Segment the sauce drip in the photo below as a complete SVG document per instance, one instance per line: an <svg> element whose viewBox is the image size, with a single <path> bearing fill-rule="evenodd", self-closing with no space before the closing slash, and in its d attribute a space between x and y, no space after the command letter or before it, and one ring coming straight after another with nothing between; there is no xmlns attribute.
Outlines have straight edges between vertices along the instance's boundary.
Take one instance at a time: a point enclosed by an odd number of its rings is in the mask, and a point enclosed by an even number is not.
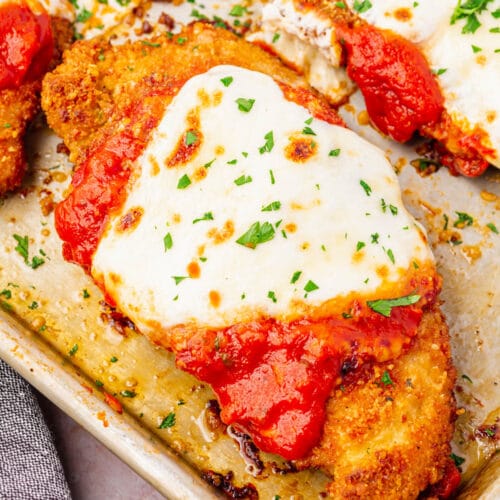
<svg viewBox="0 0 500 500"><path fill-rule="evenodd" d="M406 142L424 125L437 122L441 116L444 101L438 84L421 52L410 42L391 32L378 29L366 24L353 27L339 24L336 28L336 35L343 44L347 53L347 71L350 78L356 82L364 96L369 116L376 127L383 133L390 136L398 142Z"/></svg>
<svg viewBox="0 0 500 500"><path fill-rule="evenodd" d="M54 47L54 42L50 24L50 16L44 12L34 14L24 2L0 5L0 90L8 88L18 88L23 82L38 78L46 70L53 55Z"/></svg>
<svg viewBox="0 0 500 500"><path fill-rule="evenodd" d="M221 420L227 424L235 424L250 434L259 448L264 451L278 454L287 459L300 459L319 441L326 416L326 402L334 386L340 385L345 374L366 362L375 361L383 362L398 356L416 334L423 310L417 307L395 307L390 317L384 317L357 303L352 318L332 317L317 320L302 319L287 323L270 319L235 325L225 329L198 333L173 348L179 367L211 385L217 394L221 408Z"/></svg>

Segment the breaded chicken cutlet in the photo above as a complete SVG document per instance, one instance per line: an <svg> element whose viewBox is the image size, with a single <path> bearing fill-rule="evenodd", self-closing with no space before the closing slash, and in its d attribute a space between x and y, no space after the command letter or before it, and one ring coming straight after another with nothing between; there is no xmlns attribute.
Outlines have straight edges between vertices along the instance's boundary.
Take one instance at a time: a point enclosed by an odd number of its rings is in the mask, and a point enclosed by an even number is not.
<svg viewBox="0 0 500 500"><path fill-rule="evenodd" d="M327 490L333 498L414 498L423 495L445 497L457 486L458 473L449 458L455 406L452 391L455 375L451 362L447 328L438 304L440 282L424 235L403 206L394 173L381 152L349 131L323 98L269 54L226 31L198 22L170 38L164 36L115 46L103 38L76 43L64 56L64 63L44 79L42 103L49 125L62 137L76 166L70 194L56 209L56 227L64 245L64 257L85 267L108 297L152 342L176 353L178 366L210 384L218 396L223 421L247 432L261 449L293 460L297 468L320 468L332 478ZM371 230L371 245L362 235Z"/></svg>
<svg viewBox="0 0 500 500"><path fill-rule="evenodd" d="M38 52L32 54L33 60L29 64L30 68L23 67L18 78L14 74L14 70L8 63L10 58L17 64L27 66L22 56L16 60L11 48L3 43L0 51L0 68L3 79L0 80L0 196L19 187L21 183L27 168L24 146L24 136L28 127L40 109L40 100L41 82L45 71L53 69L60 61L63 50L69 47L73 38L73 28L68 20L58 17L51 17L49 31L43 35L39 35L42 39L39 44ZM25 20L27 26L25 30L20 30L23 36L31 37L31 28L35 29L36 25L32 26ZM27 41L22 50L28 52ZM20 39L12 35L13 40ZM36 48L36 43L30 40ZM8 23L6 19L1 22ZM43 63L46 58L48 63Z"/></svg>

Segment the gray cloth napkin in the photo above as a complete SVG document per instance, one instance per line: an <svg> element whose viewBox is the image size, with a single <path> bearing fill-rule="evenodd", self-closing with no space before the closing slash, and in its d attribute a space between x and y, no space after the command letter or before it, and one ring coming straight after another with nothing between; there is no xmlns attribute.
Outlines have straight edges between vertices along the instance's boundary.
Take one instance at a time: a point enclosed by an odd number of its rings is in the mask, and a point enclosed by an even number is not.
<svg viewBox="0 0 500 500"><path fill-rule="evenodd" d="M49 500L72 499L61 463L56 450L53 437L47 426L33 390L30 385L0 359L0 500Z"/></svg>

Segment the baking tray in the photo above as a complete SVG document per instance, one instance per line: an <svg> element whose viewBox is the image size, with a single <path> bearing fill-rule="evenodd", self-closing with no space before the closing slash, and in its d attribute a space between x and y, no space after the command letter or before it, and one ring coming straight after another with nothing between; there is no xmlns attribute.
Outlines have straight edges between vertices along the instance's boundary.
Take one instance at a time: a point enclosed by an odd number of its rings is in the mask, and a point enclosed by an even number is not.
<svg viewBox="0 0 500 500"><path fill-rule="evenodd" d="M57 148L59 139L40 122L32 131L28 140L31 169L22 189L2 202L0 208L0 356L50 399L89 431L166 496L173 499L215 498L219 495L200 479L201 471L234 472L234 484L243 485L250 482L257 487L262 498L298 498L318 498L328 480L321 472L307 471L285 474L273 472L285 466L275 456L260 454L265 466L261 475L255 478L256 464L240 453L238 443L215 425L210 413L210 402L215 398L210 388L175 367L172 355L152 345L103 305L101 293L80 268L63 261L60 242L54 230L51 206L62 198L71 176L72 166ZM341 113L351 127L386 151L399 175L405 203L414 215L426 228L443 281L442 306L449 324L454 361L458 375L456 395L459 408L453 451L465 460L461 466L465 485L460 498L500 498L500 461L494 440L481 430L495 423L500 414L498 387L500 380L500 360L497 336L500 324L499 264L500 236L491 230L491 224L500 229L500 172L491 168L480 180L452 177L444 168L424 178L409 162L417 157L414 145L403 147L385 140L364 123L362 98L356 94ZM33 270L15 249L18 243L14 235L29 239L29 262L35 255L45 263ZM467 212L473 219L472 226L453 227L458 212ZM124 408L120 415L105 402L106 394L115 395ZM175 425L160 429L165 417L175 413ZM177 17L174 4L162 4L162 8ZM185 3L179 7L185 17L188 11Z"/></svg>

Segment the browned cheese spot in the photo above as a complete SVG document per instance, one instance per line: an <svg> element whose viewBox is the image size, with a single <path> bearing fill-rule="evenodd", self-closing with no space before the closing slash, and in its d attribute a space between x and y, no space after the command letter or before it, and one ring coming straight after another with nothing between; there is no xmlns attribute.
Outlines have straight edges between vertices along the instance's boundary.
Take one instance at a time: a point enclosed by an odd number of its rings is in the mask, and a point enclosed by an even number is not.
<svg viewBox="0 0 500 500"><path fill-rule="evenodd" d="M201 271L200 267L198 263L194 261L193 261L188 264L187 269L187 270L189 277L195 279L200 277Z"/></svg>
<svg viewBox="0 0 500 500"><path fill-rule="evenodd" d="M144 213L144 209L141 207L132 207L126 214L122 216L117 225L116 230L118 232L122 232L134 230L138 225Z"/></svg>
<svg viewBox="0 0 500 500"><path fill-rule="evenodd" d="M289 138L289 143L285 149L285 156L290 160L297 163L303 163L311 158L315 153L317 148L317 144L313 139L300 136L293 136Z"/></svg>
<svg viewBox="0 0 500 500"><path fill-rule="evenodd" d="M212 228L207 234L208 237L213 240L214 244L218 244L222 243L232 237L234 233L234 224L231 220L227 220L224 225L221 229L216 228Z"/></svg>
<svg viewBox="0 0 500 500"><path fill-rule="evenodd" d="M200 129L199 108L195 108L187 114L187 128L186 130L179 139L173 153L164 162L168 168L185 165L195 157L203 142L203 135ZM194 133L195 140L191 141Z"/></svg>
<svg viewBox="0 0 500 500"><path fill-rule="evenodd" d="M155 176L159 174L160 170L160 168L155 156L151 155L150 155L149 159L151 166L151 176Z"/></svg>
<svg viewBox="0 0 500 500"><path fill-rule="evenodd" d="M292 233L296 232L297 228L296 224L294 223L289 223L285 225L285 228L287 232Z"/></svg>
<svg viewBox="0 0 500 500"><path fill-rule="evenodd" d="M402 22L407 22L411 20L413 16L413 14L410 8L406 7L401 7L403 8L396 9L393 14L396 19Z"/></svg>
<svg viewBox="0 0 500 500"><path fill-rule="evenodd" d="M218 308L221 302L221 296L219 292L214 290L211 290L209 293L209 300L212 307L217 308Z"/></svg>

